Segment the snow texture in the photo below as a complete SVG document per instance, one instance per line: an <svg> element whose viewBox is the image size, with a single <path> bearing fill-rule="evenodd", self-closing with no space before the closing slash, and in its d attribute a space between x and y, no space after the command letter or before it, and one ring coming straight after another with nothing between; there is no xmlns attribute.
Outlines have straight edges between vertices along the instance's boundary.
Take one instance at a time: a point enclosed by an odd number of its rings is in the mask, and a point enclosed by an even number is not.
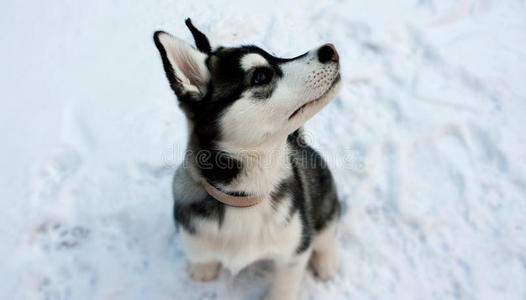
<svg viewBox="0 0 526 300"><path fill-rule="evenodd" d="M282 57L293 57L329 41L335 44L340 54L344 87L337 99L306 124L308 139L330 162L344 208L339 241L343 267L333 282L321 283L309 272L303 281L300 299L526 299L526 136L523 132L526 127L526 1L508 0L297 1L224 2L218 1L62 1L4 1L0 5L0 102L1 166L0 299L258 299L264 292L272 275L269 264L253 265L234 277L222 270L218 280L208 283L193 282L187 277L185 257L173 224L170 185L175 166L181 161L187 137L186 124L163 73L161 62L152 40L153 30L163 29L191 42L183 21L188 16L218 44L254 43Z"/></svg>

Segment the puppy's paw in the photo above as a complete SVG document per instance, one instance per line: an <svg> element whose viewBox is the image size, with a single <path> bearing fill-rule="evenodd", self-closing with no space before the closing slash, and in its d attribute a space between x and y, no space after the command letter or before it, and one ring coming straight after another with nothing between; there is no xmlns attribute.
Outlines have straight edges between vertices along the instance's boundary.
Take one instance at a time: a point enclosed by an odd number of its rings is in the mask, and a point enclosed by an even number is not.
<svg viewBox="0 0 526 300"><path fill-rule="evenodd" d="M295 300L297 299L295 295L291 295L286 293L280 293L276 294L276 293L269 292L261 299L264 300Z"/></svg>
<svg viewBox="0 0 526 300"><path fill-rule="evenodd" d="M316 276L321 280L326 281L332 279L339 270L339 260L336 251L328 251L318 252L314 251L312 255L311 260L311 265L313 269Z"/></svg>
<svg viewBox="0 0 526 300"><path fill-rule="evenodd" d="M219 272L220 267L220 263L214 262L212 263L194 264L190 264L188 268L188 273L190 277L194 280L203 282L212 280L216 278Z"/></svg>

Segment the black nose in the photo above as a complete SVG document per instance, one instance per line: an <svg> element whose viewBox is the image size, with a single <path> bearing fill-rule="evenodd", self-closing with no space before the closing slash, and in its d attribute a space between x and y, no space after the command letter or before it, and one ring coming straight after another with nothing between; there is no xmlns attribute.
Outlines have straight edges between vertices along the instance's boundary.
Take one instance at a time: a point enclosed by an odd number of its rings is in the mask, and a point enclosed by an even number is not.
<svg viewBox="0 0 526 300"><path fill-rule="evenodd" d="M326 44L319 48L318 53L318 57L320 62L322 63L326 63L330 61L332 61L336 62L339 60L339 56L334 46L335 45L328 43L330 44Z"/></svg>

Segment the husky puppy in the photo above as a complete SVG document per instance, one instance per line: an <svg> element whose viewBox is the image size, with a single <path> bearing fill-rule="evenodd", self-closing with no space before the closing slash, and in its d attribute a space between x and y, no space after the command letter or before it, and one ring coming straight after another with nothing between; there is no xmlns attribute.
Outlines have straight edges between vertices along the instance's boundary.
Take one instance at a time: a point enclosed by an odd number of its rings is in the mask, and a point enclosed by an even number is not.
<svg viewBox="0 0 526 300"><path fill-rule="evenodd" d="M253 262L265 259L272 260L276 266L274 274L266 299L295 299L305 269L309 261L316 275L323 280L329 280L338 270L336 226L341 211L334 183L327 165L318 153L306 144L300 127L335 97L340 87L339 56L333 44L326 44L293 58L278 58L255 46L226 47L212 46L206 36L187 19L186 24L194 37L196 48L179 39L161 31L154 33L154 42L160 54L167 78L188 121L189 139L184 163L177 169L174 179L174 216L189 263L189 276L196 280L207 281L215 278L222 265L234 274Z"/></svg>

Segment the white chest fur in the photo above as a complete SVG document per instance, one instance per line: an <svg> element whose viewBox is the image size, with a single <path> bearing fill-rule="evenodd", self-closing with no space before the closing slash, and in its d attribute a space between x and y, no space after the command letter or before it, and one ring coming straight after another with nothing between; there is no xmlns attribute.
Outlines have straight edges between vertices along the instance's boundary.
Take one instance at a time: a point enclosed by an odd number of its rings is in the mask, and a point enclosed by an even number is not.
<svg viewBox="0 0 526 300"><path fill-rule="evenodd" d="M190 261L196 263L220 262L223 266L235 274L248 265L260 259L288 260L294 253L299 244L301 236L301 223L297 213L289 217L290 199L282 199L273 209L271 200L267 199L256 206L245 208L230 207L226 208L223 223L219 227L217 222L204 219L194 222L197 230L196 234L190 234L182 229L181 234L183 247Z"/></svg>

